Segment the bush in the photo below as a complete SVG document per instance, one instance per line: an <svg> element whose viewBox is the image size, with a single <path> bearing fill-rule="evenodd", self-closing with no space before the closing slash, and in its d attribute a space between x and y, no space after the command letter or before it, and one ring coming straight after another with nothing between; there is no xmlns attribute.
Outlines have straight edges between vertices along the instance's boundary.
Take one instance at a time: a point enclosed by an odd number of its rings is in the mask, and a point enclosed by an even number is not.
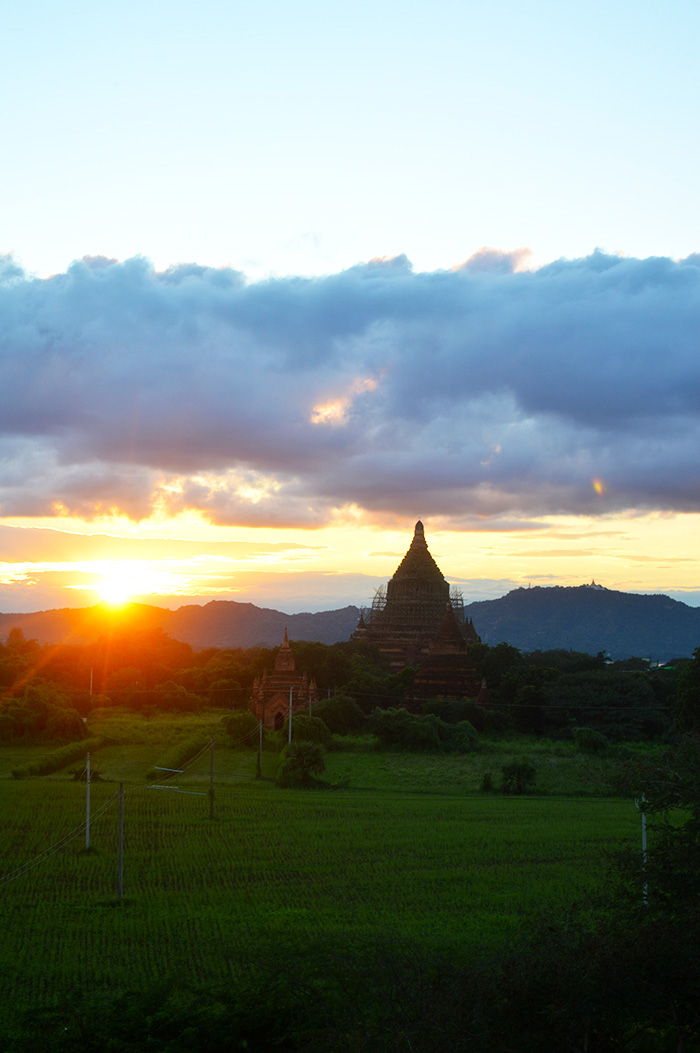
<svg viewBox="0 0 700 1053"><path fill-rule="evenodd" d="M169 778L178 773L177 769L181 769L185 764L203 750L209 741L209 737L200 733L183 740L164 754L161 764L157 769L154 765L146 774L146 779L161 778Z"/></svg>
<svg viewBox="0 0 700 1053"><path fill-rule="evenodd" d="M371 719L371 729L384 747L402 749L414 752L468 752L475 748L477 739L475 728L467 721L462 721L457 724L447 724L434 714L428 714L422 717L410 714L406 709L375 710Z"/></svg>
<svg viewBox="0 0 700 1053"><path fill-rule="evenodd" d="M342 692L338 692L334 698L322 700L315 705L313 711L315 716L322 720L331 733L343 735L362 730L367 722L367 718L358 704L349 696Z"/></svg>
<svg viewBox="0 0 700 1053"><path fill-rule="evenodd" d="M230 741L231 746L241 748L257 748L259 737L259 722L251 711L240 710L229 713L221 719L221 723Z"/></svg>
<svg viewBox="0 0 700 1053"><path fill-rule="evenodd" d="M304 713L293 714L292 723L292 741L318 743L326 750L331 744L331 734L324 721L317 717L310 717ZM283 742L287 742L289 735L289 724L287 719L280 733Z"/></svg>
<svg viewBox="0 0 700 1053"><path fill-rule="evenodd" d="M87 766L82 768L72 769L69 770L68 774L71 775L73 781L80 782L87 782ZM100 782L105 780L97 769L92 768L90 774L90 782Z"/></svg>
<svg viewBox="0 0 700 1053"><path fill-rule="evenodd" d="M522 794L528 792L534 785L536 777L536 770L533 764L526 760L516 760L502 768L502 792L508 794Z"/></svg>
<svg viewBox="0 0 700 1053"><path fill-rule="evenodd" d="M307 741L294 741L285 748L277 780L278 785L285 788L304 788L317 787L324 784L316 777L326 771L324 749L320 743Z"/></svg>
<svg viewBox="0 0 700 1053"><path fill-rule="evenodd" d="M470 752L477 748L478 738L476 730L472 724L467 720L463 720L456 725L448 728L448 744L450 751L461 753Z"/></svg>
<svg viewBox="0 0 700 1053"><path fill-rule="evenodd" d="M73 743L47 754L30 764L22 767L13 769L11 774L14 779L18 779L49 774L59 770L69 763L88 753L96 751L103 741L100 737Z"/></svg>
<svg viewBox="0 0 700 1053"><path fill-rule="evenodd" d="M496 731L503 730L505 723L503 718L473 701L463 700L454 700L438 698L427 700L423 705L423 711L427 714L434 714L447 724L456 724L466 721L470 723L477 732Z"/></svg>
<svg viewBox="0 0 700 1053"><path fill-rule="evenodd" d="M171 680L154 686L152 693L152 702L157 708L181 712L191 712L202 708L203 701L199 696L187 691L184 687Z"/></svg>
<svg viewBox="0 0 700 1053"><path fill-rule="evenodd" d="M53 685L38 681L26 685L22 694L0 701L0 741L13 742L21 739L24 743L54 739L74 741L87 736L85 726L79 715L69 704L65 696L58 692Z"/></svg>
<svg viewBox="0 0 700 1053"><path fill-rule="evenodd" d="M576 727L572 729L572 736L576 745L577 749L581 752L589 754L598 754L603 752L608 748L609 744L607 737L603 734L587 727Z"/></svg>
<svg viewBox="0 0 700 1053"><path fill-rule="evenodd" d="M209 703L215 706L227 706L245 705L245 693L238 680L227 678L222 678L217 680L209 686L207 692Z"/></svg>

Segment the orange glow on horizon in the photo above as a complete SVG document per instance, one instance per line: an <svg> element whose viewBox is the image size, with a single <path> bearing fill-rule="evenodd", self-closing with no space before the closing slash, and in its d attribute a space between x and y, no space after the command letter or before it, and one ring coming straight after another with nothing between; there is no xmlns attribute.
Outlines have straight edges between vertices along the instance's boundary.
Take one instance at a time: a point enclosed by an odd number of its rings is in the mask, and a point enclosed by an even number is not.
<svg viewBox="0 0 700 1053"><path fill-rule="evenodd" d="M181 519L112 526L111 533L97 532L91 524L72 523L70 532L48 523L7 523L5 562L0 562L0 611L86 606L101 600L116 608L129 602L170 604L226 599L255 602L278 609L332 609L340 602L369 603L377 584L390 578L407 548L419 510L411 521L372 522L359 509L343 508L329 525L319 528L218 526ZM700 559L696 550L700 514L609 514L584 517L564 516L506 521L474 516L459 529L442 520L425 517L426 535L431 552L446 578L463 590L466 601L502 594L523 584L578 585L594 579L607 587L627 591L700 591ZM607 491L602 478L590 483L600 500Z"/></svg>

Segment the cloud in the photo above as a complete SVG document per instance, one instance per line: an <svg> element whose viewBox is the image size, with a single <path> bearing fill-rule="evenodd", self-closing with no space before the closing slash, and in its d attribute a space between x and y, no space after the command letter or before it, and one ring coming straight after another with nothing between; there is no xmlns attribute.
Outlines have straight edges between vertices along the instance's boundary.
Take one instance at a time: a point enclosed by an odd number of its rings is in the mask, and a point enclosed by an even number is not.
<svg viewBox="0 0 700 1053"><path fill-rule="evenodd" d="M350 506L374 516L437 516L446 526L477 517L519 517L650 509L688 511L700 509L700 257L631 259L597 253L583 259L558 261L536 271L519 270L527 253L483 249L455 271L415 273L406 259L376 260L327 277L277 279L249 284L236 271L186 264L157 273L146 260L85 259L49 279L31 278L6 256L0 264L0 514L32 516L61 512L94 517L116 510L143 519L155 508L198 509L221 524L320 526Z"/></svg>

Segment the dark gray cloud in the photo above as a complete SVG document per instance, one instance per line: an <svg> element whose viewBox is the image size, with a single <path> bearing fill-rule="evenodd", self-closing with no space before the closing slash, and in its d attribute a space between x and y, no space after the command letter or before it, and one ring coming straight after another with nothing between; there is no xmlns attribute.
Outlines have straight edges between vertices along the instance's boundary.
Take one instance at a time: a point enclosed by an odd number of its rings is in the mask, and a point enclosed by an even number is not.
<svg viewBox="0 0 700 1053"><path fill-rule="evenodd" d="M0 511L6 515L38 515L57 507L87 516L118 508L139 519L157 502L176 510L196 506L221 523L322 525L335 508L353 504L384 515L413 515L416 508L458 524L470 516L518 516L638 509L699 510L700 499L700 257L629 259L595 253L584 259L559 261L536 271L518 271L526 251L482 250L456 270L415 274L406 258L376 261L324 278L284 278L249 284L236 272L186 264L157 274L147 261L87 258L48 280L31 278L5 257L0 268Z"/></svg>

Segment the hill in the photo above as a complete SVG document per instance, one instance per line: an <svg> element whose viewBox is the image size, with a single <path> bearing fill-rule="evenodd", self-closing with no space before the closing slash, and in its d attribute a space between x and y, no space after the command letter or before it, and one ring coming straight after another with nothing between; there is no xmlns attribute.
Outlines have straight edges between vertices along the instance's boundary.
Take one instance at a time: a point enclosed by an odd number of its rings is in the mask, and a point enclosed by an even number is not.
<svg viewBox="0 0 700 1053"><path fill-rule="evenodd" d="M27 639L36 639L40 644L83 643L96 639L127 621L136 630L160 628L174 638L197 647L229 647L274 646L280 643L286 627L290 638L332 644L349 638L359 620L359 609L353 606L317 613L289 614L234 601L213 601L203 606L187 605L174 611L145 604L131 604L117 610L101 604L89 608L52 610L32 613L0 613L0 639L5 639L12 628L20 628Z"/></svg>
<svg viewBox="0 0 700 1053"><path fill-rule="evenodd" d="M593 585L583 585L576 587L540 587L516 589L497 600L475 602L465 607L483 641L492 645L504 641L525 651L557 649L574 650L595 654L602 650L615 659L637 656L667 661L675 657L690 656L700 644L700 610L663 595L645 595L620 592Z"/></svg>
<svg viewBox="0 0 700 1053"><path fill-rule="evenodd" d="M700 610L663 595L638 595L587 585L576 587L538 587L514 590L500 599L474 602L464 608L484 642L494 644L505 641L524 651L562 649L596 653L603 650L615 658L638 656L662 660L691 655L700 644ZM329 644L349 639L358 622L359 610L355 605L324 612L291 614L234 601L213 601L203 606L187 605L174 611L143 604L132 604L118 613L103 605L81 609L65 609L23 614L0 614L0 639L5 639L11 628L20 627L26 637L44 643L81 643L93 640L127 619L136 630L158 628L196 648L274 646L280 642L286 627L291 639L317 641Z"/></svg>

